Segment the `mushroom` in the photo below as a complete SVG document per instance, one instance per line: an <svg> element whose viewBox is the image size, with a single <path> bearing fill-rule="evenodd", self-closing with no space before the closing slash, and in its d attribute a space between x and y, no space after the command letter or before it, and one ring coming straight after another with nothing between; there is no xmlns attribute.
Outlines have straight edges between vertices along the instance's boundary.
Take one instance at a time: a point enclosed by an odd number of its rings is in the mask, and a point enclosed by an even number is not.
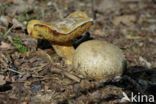
<svg viewBox="0 0 156 104"><path fill-rule="evenodd" d="M63 19L65 20L61 21L57 21L50 24L37 20L32 20L28 22L27 29L29 35L37 39L44 39L48 40L52 42L52 46L56 52L59 56L64 58L66 63L69 64L71 64L75 49L73 47L71 41L73 39L80 36L90 28L93 23L93 19L87 16L85 12L77 11L70 14L70 15Z"/></svg>
<svg viewBox="0 0 156 104"><path fill-rule="evenodd" d="M28 24L27 26L28 34L33 37L37 39L45 39L51 41L54 49L59 56L64 58L66 63L71 65L72 63L74 69L86 77L99 80L100 79L106 80L114 78L116 76L120 76L123 72L125 59L123 54L121 50L117 47L105 41L99 40L91 40L80 44L76 50L73 47L71 41L75 38L80 36L90 28L93 23L93 22L92 18L89 18L85 13L80 11L75 11L77 12L72 13L68 16L62 21L54 22L50 24L37 20L31 20Z"/></svg>
<svg viewBox="0 0 156 104"><path fill-rule="evenodd" d="M89 40L91 41L87 41L79 45L75 52L73 59L73 69L78 72L84 76L88 78L99 80L101 80L102 79L104 81L114 78L114 77L122 75L124 68L125 59L123 54L121 50L116 46L112 44L105 41L99 40Z"/></svg>

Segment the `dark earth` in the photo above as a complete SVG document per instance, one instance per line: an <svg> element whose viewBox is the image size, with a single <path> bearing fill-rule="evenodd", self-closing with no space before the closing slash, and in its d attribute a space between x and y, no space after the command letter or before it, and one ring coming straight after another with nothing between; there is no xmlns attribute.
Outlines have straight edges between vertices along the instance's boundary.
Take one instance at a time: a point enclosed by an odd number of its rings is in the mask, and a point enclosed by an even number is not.
<svg viewBox="0 0 156 104"><path fill-rule="evenodd" d="M0 104L126 104L130 103L123 99L123 91L130 97L132 92L137 94L139 93L143 95L152 95L156 97L156 31L156 0L0 0ZM86 12L90 17L94 18L94 26L85 34L87 34L83 41L83 37L74 40L75 43L81 40L81 42L85 41L91 38L100 39L111 42L123 50L125 56L127 61L127 67L123 75L120 79L114 79L106 82L93 80L82 78L82 76L73 72L71 67L64 64L63 59L56 55L49 42L41 40L37 40L33 39L28 35L26 27L29 20L36 19L47 22L51 22L60 19L62 19L75 10L81 10ZM77 43L75 48L81 43Z"/></svg>

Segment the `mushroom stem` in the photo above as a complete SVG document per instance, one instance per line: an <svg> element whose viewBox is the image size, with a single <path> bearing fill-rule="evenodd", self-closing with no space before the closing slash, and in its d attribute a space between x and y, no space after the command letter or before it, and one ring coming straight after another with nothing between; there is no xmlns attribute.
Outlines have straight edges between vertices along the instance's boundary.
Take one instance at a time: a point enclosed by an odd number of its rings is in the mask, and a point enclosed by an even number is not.
<svg viewBox="0 0 156 104"><path fill-rule="evenodd" d="M65 59L65 63L69 65L73 64L72 63L72 61L75 50L71 43L68 43L68 45L52 44L52 46L58 55Z"/></svg>

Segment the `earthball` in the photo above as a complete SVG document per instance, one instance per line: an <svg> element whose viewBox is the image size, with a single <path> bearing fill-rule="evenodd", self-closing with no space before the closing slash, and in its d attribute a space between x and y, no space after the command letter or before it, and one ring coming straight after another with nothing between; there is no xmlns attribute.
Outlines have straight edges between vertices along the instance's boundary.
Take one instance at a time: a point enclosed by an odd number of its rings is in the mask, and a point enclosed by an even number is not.
<svg viewBox="0 0 156 104"><path fill-rule="evenodd" d="M73 59L73 69L83 75L84 77L93 79L98 80L102 80L107 81L105 80L113 79L114 77L122 75L122 74L124 70L125 59L123 53L121 49L114 45L105 41L101 40L89 40L91 41L87 41L79 45L75 52Z"/></svg>

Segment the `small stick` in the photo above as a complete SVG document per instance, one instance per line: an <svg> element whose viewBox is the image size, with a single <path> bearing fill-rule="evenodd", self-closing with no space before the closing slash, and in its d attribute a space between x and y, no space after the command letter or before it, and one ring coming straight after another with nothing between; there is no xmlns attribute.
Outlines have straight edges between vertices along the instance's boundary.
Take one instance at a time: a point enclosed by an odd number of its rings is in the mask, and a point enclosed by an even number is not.
<svg viewBox="0 0 156 104"><path fill-rule="evenodd" d="M95 0L93 0L91 1L92 7L92 16L94 20L96 20L96 16L95 9Z"/></svg>
<svg viewBox="0 0 156 104"><path fill-rule="evenodd" d="M12 29L13 29L14 25L12 25L4 35L5 38L8 34L9 34Z"/></svg>
<svg viewBox="0 0 156 104"><path fill-rule="evenodd" d="M56 68L52 67L54 68L51 68L51 71L58 74L62 74L66 76L68 78L77 82L80 82L81 79L78 77L68 72L55 67Z"/></svg>
<svg viewBox="0 0 156 104"><path fill-rule="evenodd" d="M20 72L9 68L7 70L11 71L18 74L22 75L24 74Z"/></svg>
<svg viewBox="0 0 156 104"><path fill-rule="evenodd" d="M58 74L62 74L66 76L68 78L77 82L80 82L80 78L79 78L76 76L72 74L71 74L68 72L60 69L51 64L52 62L53 64L52 58L51 60L51 56L49 56L46 52L42 51L39 51L39 55L43 55L48 59L49 63L52 67L51 66L51 71ZM35 54L36 54L36 53L35 52Z"/></svg>

